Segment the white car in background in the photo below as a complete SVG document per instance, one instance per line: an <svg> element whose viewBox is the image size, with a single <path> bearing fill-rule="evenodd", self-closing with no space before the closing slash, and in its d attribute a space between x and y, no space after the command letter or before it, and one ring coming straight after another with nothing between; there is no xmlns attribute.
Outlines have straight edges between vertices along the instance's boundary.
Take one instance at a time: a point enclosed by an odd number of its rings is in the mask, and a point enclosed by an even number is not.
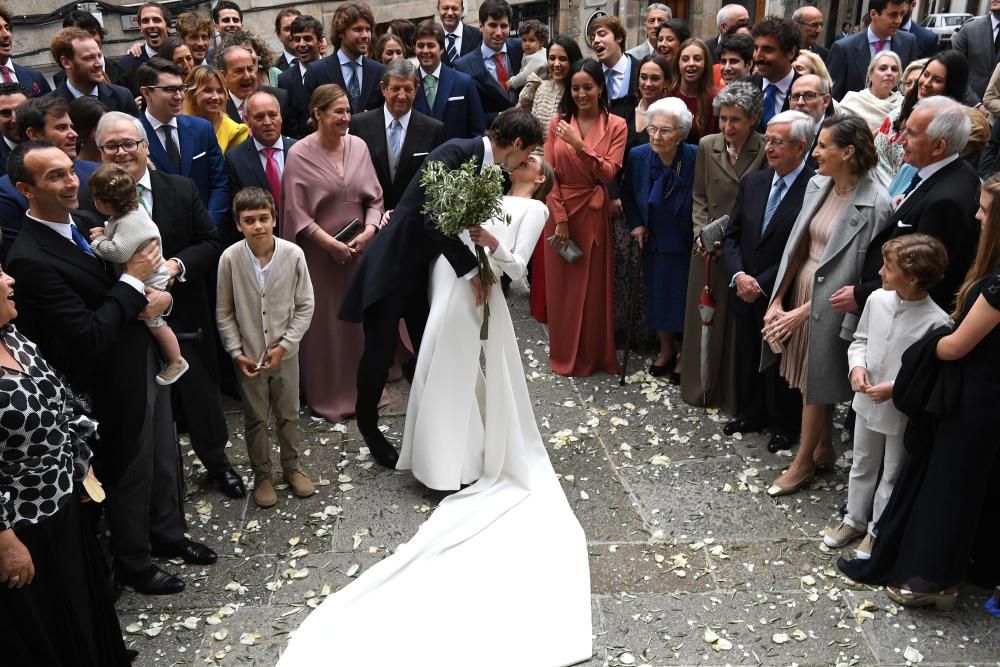
<svg viewBox="0 0 1000 667"><path fill-rule="evenodd" d="M935 14L930 14L921 21L922 26L938 34L939 44L940 48L946 48L950 47L952 37L961 27L965 23L975 18L974 15L967 13L937 13Z"/></svg>

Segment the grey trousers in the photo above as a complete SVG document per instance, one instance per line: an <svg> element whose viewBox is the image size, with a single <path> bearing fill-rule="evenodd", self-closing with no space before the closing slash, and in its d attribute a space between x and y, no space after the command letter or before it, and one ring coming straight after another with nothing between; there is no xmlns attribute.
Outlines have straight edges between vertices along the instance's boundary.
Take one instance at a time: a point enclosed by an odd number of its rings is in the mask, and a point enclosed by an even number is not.
<svg viewBox="0 0 1000 667"><path fill-rule="evenodd" d="M867 421L860 415L856 415L852 466L849 476L847 512L843 521L856 529L875 534L874 527L880 518L891 495L895 483L907 458L902 435L886 435L867 429ZM880 468L883 474L879 478Z"/></svg>
<svg viewBox="0 0 1000 667"><path fill-rule="evenodd" d="M180 465L171 409L169 387L158 386L154 380L160 364L151 345L147 358L146 409L140 437L135 444L137 450L117 481L107 492L107 520L111 534L110 543L112 554L121 566L129 570L139 570L151 565L151 543L166 545L177 543L184 539L186 525L181 506L179 471Z"/></svg>
<svg viewBox="0 0 1000 667"><path fill-rule="evenodd" d="M298 420L299 396L299 358L297 354L291 358L284 358L275 370L261 372L256 378L248 378L238 370L236 374L241 394L244 419L244 437L255 478L272 478L271 445L268 430L269 416L273 416L278 443L282 471L298 470L298 446L300 437Z"/></svg>

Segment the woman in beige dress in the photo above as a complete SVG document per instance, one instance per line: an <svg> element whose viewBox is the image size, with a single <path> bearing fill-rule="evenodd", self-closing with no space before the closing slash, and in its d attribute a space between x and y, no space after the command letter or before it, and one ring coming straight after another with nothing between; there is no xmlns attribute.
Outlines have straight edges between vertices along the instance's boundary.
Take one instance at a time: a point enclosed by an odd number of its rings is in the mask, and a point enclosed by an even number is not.
<svg viewBox="0 0 1000 667"><path fill-rule="evenodd" d="M744 81L736 81L719 92L714 99L714 110L719 120L720 132L703 137L699 142L693 191L693 231L696 247L689 270L682 348L679 361L673 369L672 382L680 381L683 400L691 405L724 408L731 414L737 414L736 398L734 319L728 307L730 276L725 276L716 249L707 249L711 254L711 288L717 305L709 334L709 368L703 369L700 364L702 327L698 306L706 275L706 259L697 239L703 227L714 219L730 213L738 192L740 181L745 174L763 167L766 161L762 135L755 131L762 108L762 94L760 87ZM702 372L710 375L703 384Z"/></svg>
<svg viewBox="0 0 1000 667"><path fill-rule="evenodd" d="M364 344L362 325L341 321L337 315L359 258L372 238L384 212L382 192L367 146L361 139L347 135L351 116L347 92L334 83L316 87L309 102L310 123L317 129L289 149L282 180L282 237L302 246L313 283L315 298L315 310L311 326L301 343L302 372L308 404L313 413L332 422L341 421L355 413L357 367ZM340 242L334 237L356 218L364 224L364 230L350 242Z"/></svg>
<svg viewBox="0 0 1000 667"><path fill-rule="evenodd" d="M775 282L777 286L764 319L763 368L776 362L776 352L784 347L780 360L780 374L803 395L801 443L792 465L766 491L772 496L789 495L809 485L818 468L831 467L836 457L832 442L833 404L852 398L846 351L857 320L835 310L830 300L841 287L858 284L869 243L888 223L891 208L888 196L873 174L877 161L873 139L865 121L854 115L842 115L824 120L813 155L817 162L817 175L810 180L798 218L787 242Z"/></svg>

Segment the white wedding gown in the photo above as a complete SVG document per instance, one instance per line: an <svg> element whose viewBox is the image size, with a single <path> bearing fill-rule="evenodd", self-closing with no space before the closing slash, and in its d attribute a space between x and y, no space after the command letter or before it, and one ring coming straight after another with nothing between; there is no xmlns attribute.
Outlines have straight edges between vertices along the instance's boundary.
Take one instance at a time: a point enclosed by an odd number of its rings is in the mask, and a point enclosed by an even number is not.
<svg viewBox="0 0 1000 667"><path fill-rule="evenodd" d="M293 634L278 665L288 667L315 665L409 667L562 667L590 659L592 652L590 581L586 538L556 478L535 421L510 314L498 283L490 289L489 341L479 341L481 313L465 280L456 276L444 257L436 260L431 281L432 304L409 401L400 468L410 466L417 479L434 488L457 488L460 481L476 483L446 498L410 541L319 606ZM543 204L529 199L504 197L504 207L513 220L510 226L490 224L488 228L500 241L494 265L520 278L548 213ZM485 356L485 376L480 369L480 349Z"/></svg>

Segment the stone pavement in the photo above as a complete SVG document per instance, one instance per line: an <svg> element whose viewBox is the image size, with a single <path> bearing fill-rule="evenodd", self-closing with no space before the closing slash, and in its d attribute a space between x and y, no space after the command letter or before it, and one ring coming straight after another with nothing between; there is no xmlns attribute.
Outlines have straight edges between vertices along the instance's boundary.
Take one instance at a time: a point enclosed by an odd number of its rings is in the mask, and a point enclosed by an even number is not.
<svg viewBox="0 0 1000 667"><path fill-rule="evenodd" d="M820 531L839 522L838 510L846 498L847 457L841 457L837 472L819 480L809 491L774 502L763 491L791 458L767 453L765 436L723 437L724 415L684 405L677 389L637 372L625 388L607 374L585 379L566 379L548 372L545 329L529 317L524 290L515 284L511 304L540 428L567 496L588 537L592 576L593 658L584 665L896 665L919 662L925 665L1000 665L1000 623L980 608L989 591L964 591L956 611L947 613L898 609L879 591L857 586L838 575L835 554L821 545ZM185 445L188 520L192 537L219 551L220 563L207 568L165 563L189 583L184 594L156 598L125 592L117 605L129 646L141 651L135 665L274 665L291 632L321 600L410 538L444 495L424 489L407 473L389 473L358 451L362 443L352 423L337 425L304 417L303 467L319 484L316 496L302 501L281 490L277 508L261 511L250 501L232 501L205 487L203 470ZM407 386L404 381L389 387L395 399L383 419L398 442ZM236 405L229 416L233 446L228 453L242 474L249 474ZM379 665L377 647L372 647L371 665Z"/></svg>

